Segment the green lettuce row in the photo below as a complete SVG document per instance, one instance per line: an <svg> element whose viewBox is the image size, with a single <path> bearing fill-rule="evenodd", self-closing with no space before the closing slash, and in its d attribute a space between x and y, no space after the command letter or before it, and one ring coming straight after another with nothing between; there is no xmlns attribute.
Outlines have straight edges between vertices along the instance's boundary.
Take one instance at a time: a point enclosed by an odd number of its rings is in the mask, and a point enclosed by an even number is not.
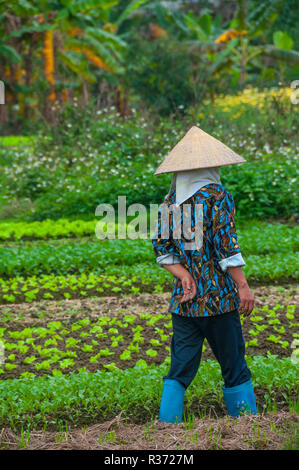
<svg viewBox="0 0 299 470"><path fill-rule="evenodd" d="M0 139L0 145L6 146L10 146L14 147L31 145L36 144L37 140L37 136L1 136Z"/></svg>
<svg viewBox="0 0 299 470"><path fill-rule="evenodd" d="M36 300L67 299L82 298L96 296L105 296L129 294L170 292L171 288L172 276L168 271L154 263L149 264L143 263L130 266L111 264L100 272L87 272L80 275L46 275L26 277L19 276L8 279L0 279L0 304L10 303L31 302ZM246 258L246 264L243 268L248 281L268 284L282 282L292 282L298 280L298 273L299 255L291 253L282 255L280 253L266 256L257 256L251 255Z"/></svg>
<svg viewBox="0 0 299 470"><path fill-rule="evenodd" d="M96 241L95 232L96 226L100 220L93 220L89 221L83 220L71 220L65 219L53 220L47 219L43 221L29 222L0 222L0 241L37 240L68 238L73 238L91 235ZM265 253L291 250L299 245L299 227L292 228L286 225L277 223L271 224L256 220L245 224L238 231L239 241L246 253ZM116 234L118 229L118 225L116 222L115 227ZM149 229L149 220L147 226ZM279 245L276 243L279 239Z"/></svg>
<svg viewBox="0 0 299 470"><path fill-rule="evenodd" d="M34 222L4 222L0 223L0 240L13 240L36 239L54 239L64 237L79 237L85 235L94 235L97 220L89 221L80 220L70 221L66 219L62 219L55 221L48 219L47 220Z"/></svg>
<svg viewBox="0 0 299 470"><path fill-rule="evenodd" d="M163 382L162 378L167 372L169 366L165 363L160 366L146 366L141 364L127 370L99 371L93 373L82 371L78 373L72 373L59 377L48 376L0 381L0 427L9 425L14 428L21 425L30 425L31 428L53 426L66 422L73 425L108 419L123 411L123 416L127 416L133 421L152 419L157 418ZM298 371L297 367L290 358L278 359L277 356L268 355L268 357L258 356L253 357L248 356L247 361L252 373L252 381L256 393L260 396L262 391L262 399L257 400L259 413L271 405L275 399L276 392L281 391L283 398L287 403L298 389ZM209 404L217 402L224 410L224 405L221 386L223 382L219 364L213 360L202 361L198 374L185 393L185 402L187 409L194 403L200 402L199 408L208 408Z"/></svg>
<svg viewBox="0 0 299 470"><path fill-rule="evenodd" d="M101 272L111 265L135 265L141 263L155 263L155 257L150 239L128 240L96 240L92 242L72 242L60 244L47 243L35 244L31 246L17 245L13 247L0 247L0 274L3 278L7 278L20 275L24 276L48 274L70 274L91 271ZM291 255L297 257L293 254L298 248L299 230L281 225L272 225L267 227L254 226L247 230L240 231L239 242L242 254L246 260L250 260L252 256L277 256L283 259Z"/></svg>

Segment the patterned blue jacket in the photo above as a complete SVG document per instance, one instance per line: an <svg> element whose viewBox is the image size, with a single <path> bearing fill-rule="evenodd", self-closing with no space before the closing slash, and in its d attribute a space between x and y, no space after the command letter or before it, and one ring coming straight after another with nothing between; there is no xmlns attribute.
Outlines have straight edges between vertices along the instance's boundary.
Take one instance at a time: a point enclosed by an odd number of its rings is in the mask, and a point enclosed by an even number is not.
<svg viewBox="0 0 299 470"><path fill-rule="evenodd" d="M197 293L194 298L184 303L179 303L183 293L181 280L173 276L172 293L168 311L183 316L212 316L238 309L240 302L237 286L227 270L228 266L241 266L245 265L238 242L235 224L235 206L232 194L221 185L212 183L203 187L187 200L175 211L169 209L175 207L176 197L174 189L160 206L158 213L158 220L155 234L151 241L158 265L181 263L191 274L197 285ZM201 227L200 243L190 245L190 237L195 236L196 227ZM165 219L170 227L166 237Z"/></svg>

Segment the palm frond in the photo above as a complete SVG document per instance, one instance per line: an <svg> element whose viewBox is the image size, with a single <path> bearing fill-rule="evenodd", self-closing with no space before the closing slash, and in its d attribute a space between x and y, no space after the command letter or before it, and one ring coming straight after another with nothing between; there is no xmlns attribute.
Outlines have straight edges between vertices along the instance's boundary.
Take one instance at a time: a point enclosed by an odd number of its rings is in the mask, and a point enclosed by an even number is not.
<svg viewBox="0 0 299 470"><path fill-rule="evenodd" d="M118 26L126 19L130 16L132 12L136 10L141 6L145 4L148 0L132 0L130 3L120 15L116 21L114 23Z"/></svg>
<svg viewBox="0 0 299 470"><path fill-rule="evenodd" d="M123 49L127 47L127 43L125 42L118 36L108 32L101 28L89 27L85 28L85 32L96 38L100 40L104 40L106 42L111 43L116 47L121 48Z"/></svg>
<svg viewBox="0 0 299 470"><path fill-rule="evenodd" d="M251 37L259 35L275 21L284 2L284 0L274 0L270 2L261 2L258 7L254 9L249 13L248 18L248 23L250 24L249 33L248 33Z"/></svg>
<svg viewBox="0 0 299 470"><path fill-rule="evenodd" d="M3 44L0 44L0 55L7 58L9 62L20 62L22 59L18 52L11 46Z"/></svg>
<svg viewBox="0 0 299 470"><path fill-rule="evenodd" d="M81 58L77 54L73 53L70 51L59 51L58 56L62 63L70 70L76 74L76 75L81 77L91 83L95 83L96 79L95 75L87 70L87 66L83 63Z"/></svg>
<svg viewBox="0 0 299 470"><path fill-rule="evenodd" d="M276 59L295 64L299 64L299 52L292 50L286 50L277 48L274 46L270 45L266 45L263 49L262 54L265 55L272 57Z"/></svg>
<svg viewBox="0 0 299 470"><path fill-rule="evenodd" d="M79 13L85 13L90 10L96 9L105 10L109 9L113 6L118 4L118 0L105 0L105 2L97 0L79 0L81 1L74 2L68 7L70 11L73 15L75 15Z"/></svg>
<svg viewBox="0 0 299 470"><path fill-rule="evenodd" d="M107 49L106 45L102 43L91 35L85 35L84 38L84 43L87 45L85 46L91 48L96 54L100 56L103 61L109 66L111 70L115 72L120 71L120 68L118 63L109 49Z"/></svg>

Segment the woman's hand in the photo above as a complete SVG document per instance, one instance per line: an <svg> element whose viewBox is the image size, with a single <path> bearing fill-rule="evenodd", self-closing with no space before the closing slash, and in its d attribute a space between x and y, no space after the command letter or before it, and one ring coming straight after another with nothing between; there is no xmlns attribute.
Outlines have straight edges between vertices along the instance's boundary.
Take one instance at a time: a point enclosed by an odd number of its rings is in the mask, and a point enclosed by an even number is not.
<svg viewBox="0 0 299 470"><path fill-rule="evenodd" d="M181 280L182 285L184 293L180 302L185 302L192 299L196 294L197 290L196 284L193 278L189 272L184 266L179 263L175 263L177 264L167 265L163 265L165 269L166 269L173 274L173 275Z"/></svg>
<svg viewBox="0 0 299 470"><path fill-rule="evenodd" d="M241 301L240 304L239 308L240 312L244 314L244 316L249 316L251 313L253 309L254 305L254 297L252 293L249 288L249 287L247 283L239 286L239 296Z"/></svg>
<svg viewBox="0 0 299 470"><path fill-rule="evenodd" d="M196 284L193 278L190 274L189 272L182 278L181 279L182 285L184 292L183 296L180 302L182 303L190 300L196 295L197 289Z"/></svg>
<svg viewBox="0 0 299 470"><path fill-rule="evenodd" d="M239 307L240 314L244 314L244 316L249 316L253 310L254 304L254 297L249 287L244 274L241 267L228 267L227 269L236 283L238 287L239 295L241 301Z"/></svg>

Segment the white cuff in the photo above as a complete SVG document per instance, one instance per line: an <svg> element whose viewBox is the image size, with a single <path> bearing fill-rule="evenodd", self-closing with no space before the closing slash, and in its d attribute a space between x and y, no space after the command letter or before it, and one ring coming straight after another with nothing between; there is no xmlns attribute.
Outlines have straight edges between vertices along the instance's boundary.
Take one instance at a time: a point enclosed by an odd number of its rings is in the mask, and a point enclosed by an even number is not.
<svg viewBox="0 0 299 470"><path fill-rule="evenodd" d="M175 255L171 253L167 253L169 254L162 255L157 257L156 259L157 263L161 266L164 264L169 265L176 264L180 263L180 262L179 258Z"/></svg>
<svg viewBox="0 0 299 470"><path fill-rule="evenodd" d="M246 264L240 252L230 257L223 259L220 261L219 262L220 265L222 270L225 272L226 271L228 267L232 267L243 266Z"/></svg>

